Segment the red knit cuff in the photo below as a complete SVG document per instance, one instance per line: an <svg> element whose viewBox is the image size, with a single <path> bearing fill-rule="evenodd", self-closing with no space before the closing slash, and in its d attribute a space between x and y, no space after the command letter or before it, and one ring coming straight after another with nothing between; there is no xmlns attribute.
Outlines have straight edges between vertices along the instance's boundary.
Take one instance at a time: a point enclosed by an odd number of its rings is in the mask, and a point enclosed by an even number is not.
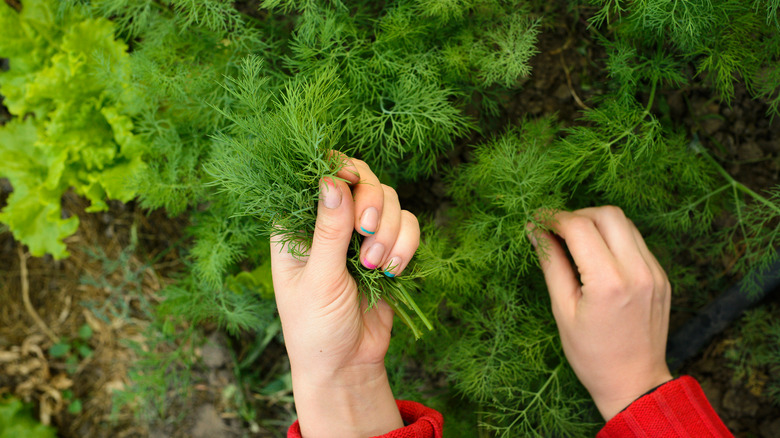
<svg viewBox="0 0 780 438"><path fill-rule="evenodd" d="M682 376L659 387L654 391L641 397L620 413L611 419L598 434L597 438L645 437L686 437L697 438L716 437L733 437L711 406L697 381L689 376Z"/></svg>
<svg viewBox="0 0 780 438"><path fill-rule="evenodd" d="M437 411L415 402L409 401L396 400L397 405L404 423L409 425L404 427L390 432L381 436L381 438L442 438L443 434L443 416ZM297 421L291 425L288 431L287 438L302 438L299 424Z"/></svg>

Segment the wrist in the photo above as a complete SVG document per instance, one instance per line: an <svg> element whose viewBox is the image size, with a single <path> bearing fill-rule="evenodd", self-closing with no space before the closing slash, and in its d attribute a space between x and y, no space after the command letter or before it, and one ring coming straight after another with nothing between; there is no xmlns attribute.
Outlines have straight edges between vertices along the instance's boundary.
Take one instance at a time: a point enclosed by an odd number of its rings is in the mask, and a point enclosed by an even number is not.
<svg viewBox="0 0 780 438"><path fill-rule="evenodd" d="M631 405L632 403L646 395L662 385L674 379L667 369L657 375L651 377L643 383L627 387L624 391L599 397L594 397L594 401L600 413L607 422Z"/></svg>
<svg viewBox="0 0 780 438"><path fill-rule="evenodd" d="M298 371L293 368L293 391L301 433L304 438L327 438L331 437L348 438L359 438L381 435L404 426L402 419L391 390L383 363L381 367L367 366L341 369L332 373Z"/></svg>

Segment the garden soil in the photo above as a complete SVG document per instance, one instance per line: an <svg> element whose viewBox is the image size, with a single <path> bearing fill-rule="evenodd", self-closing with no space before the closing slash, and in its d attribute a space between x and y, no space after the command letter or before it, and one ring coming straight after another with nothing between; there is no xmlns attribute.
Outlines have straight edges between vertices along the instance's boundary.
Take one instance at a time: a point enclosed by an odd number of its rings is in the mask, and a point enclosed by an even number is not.
<svg viewBox="0 0 780 438"><path fill-rule="evenodd" d="M69 193L64 200L63 210L82 219L78 233L66 241L72 257L62 261L28 257L7 231L0 235L0 394L11 393L33 403L41 419L58 427L61 437L231 437L236 436L273 437L283 432L284 424L272 430L248 427L224 398L223 389L237 383L233 357L242 351L251 337L228 338L213 327L202 327L205 342L196 346L195 382L190 400L172 402L171 422L141 427L129 411L111 412L112 391L125 388L129 382L127 371L137 355L127 344L127 340L143 341L143 332L151 322L142 304L159 302L158 293L184 265L177 246L186 223L157 212L146 212L131 204L112 203L108 213L84 213L84 201ZM731 105L719 103L708 90L685 88L659 96L671 118L682 122L707 145L735 178L758 192L780 182L780 121L767 118L765 106L750 99L746 91L738 89ZM605 79L602 48L594 43L584 21L571 21L558 27L546 27L540 36L539 53L533 59L533 74L505 104L503 123L555 113L563 126L576 125L580 110L598 94ZM698 378L716 410L736 436L780 437L780 410L759 392L751 392L743 382L735 382L723 356L726 346L736 341L734 330L730 328L680 371ZM446 222L448 202L440 175L417 184L400 184L398 190L405 206L417 214L427 214ZM87 324L93 332L87 343L94 355L79 362L75 372L68 372L63 359L50 357L49 349L58 338L77 339L80 326ZM127 261L138 280L138 294L117 294L124 281L121 270L109 275L99 288L86 279L104 278L105 259L116 259L130 245L134 226L138 237L137 248ZM441 161L442 168L469 160L469 145L483 140L476 135L465 140ZM264 370L285 365L284 349L274 343L257 365ZM715 271L727 272L734 260L683 260L696 266L717 265ZM60 393L68 389L84 403L81 412L72 414ZM737 280L724 276L717 281L701 281L710 299L721 290L716 287ZM115 309L114 317L104 321L91 310L101 306ZM681 325L691 313L674 310L672 328ZM0 187L0 206L11 190L6 181ZM694 307L696 303L675 301L675 309ZM8 115L0 109L0 124ZM26 291L30 306L23 305ZM780 301L777 293L768 300ZM35 323L35 313L43 324Z"/></svg>
<svg viewBox="0 0 780 438"><path fill-rule="evenodd" d="M78 233L66 240L71 256L63 261L29 257L8 232L0 233L0 276L0 395L11 394L33 403L40 420L57 428L60 437L178 437L211 438L249 436L249 430L223 398L223 389L236 384L227 340L212 327L202 327L203 332L215 334L193 349L197 360L192 369L194 383L188 400L170 400L167 421L144 425L136 420L128 408L112 412L112 392L128 388L128 370L139 357L128 342L143 343L145 330L151 323L148 305L161 301L157 293L184 266L178 248L182 232L187 224L158 212L146 212L130 204L113 203L106 213L85 213L86 202L69 192L64 199L62 211L79 216L81 222ZM75 370L69 370L64 358L51 357L49 348L62 339L78 340L80 328L87 324L93 333L86 343L93 353L90 357L80 359ZM130 245L134 227L137 235L137 248L125 261L126 265L107 273L106 264L118 259ZM70 391L83 403L80 413L69 413L69 401L62 397L62 391ZM251 436L270 437L278 435L258 428ZM8 184L2 184L2 203L9 193ZM26 291L31 308L25 308L23 295Z"/></svg>

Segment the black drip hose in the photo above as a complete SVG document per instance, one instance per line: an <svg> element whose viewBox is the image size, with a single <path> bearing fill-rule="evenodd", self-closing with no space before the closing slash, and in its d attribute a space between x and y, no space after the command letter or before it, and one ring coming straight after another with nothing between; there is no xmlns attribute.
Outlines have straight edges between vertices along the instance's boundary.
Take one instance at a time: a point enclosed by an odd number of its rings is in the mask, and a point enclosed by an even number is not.
<svg viewBox="0 0 780 438"><path fill-rule="evenodd" d="M743 290L743 284L744 280L734 285L708 305L670 336L667 345L667 362L672 371L679 369L683 362L691 358L710 342L713 337L727 328L729 324L751 306L756 304L772 292L780 288L780 257L776 256L775 262L756 276L760 292L749 296Z"/></svg>

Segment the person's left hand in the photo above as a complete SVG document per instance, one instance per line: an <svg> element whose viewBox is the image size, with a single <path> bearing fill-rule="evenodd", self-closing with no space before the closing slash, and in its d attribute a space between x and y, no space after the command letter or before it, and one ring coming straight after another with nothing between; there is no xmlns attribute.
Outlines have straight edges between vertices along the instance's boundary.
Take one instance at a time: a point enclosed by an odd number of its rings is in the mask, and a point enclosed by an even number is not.
<svg viewBox="0 0 780 438"><path fill-rule="evenodd" d="M400 275L419 246L420 229L416 217L407 211L402 211L395 190L383 185L363 161L345 158L347 165L336 175L352 183L327 178L321 181L317 220L311 248L304 260L295 258L282 243L282 236L275 236L271 242L272 266L275 294L292 371L293 389L302 435L306 437L363 437L381 435L403 426L387 377L384 360L389 344L394 313L384 301L367 311L365 303L359 300L356 282L347 271L346 258L353 230L365 236L360 253L361 260L366 269L383 269L388 276Z"/></svg>

